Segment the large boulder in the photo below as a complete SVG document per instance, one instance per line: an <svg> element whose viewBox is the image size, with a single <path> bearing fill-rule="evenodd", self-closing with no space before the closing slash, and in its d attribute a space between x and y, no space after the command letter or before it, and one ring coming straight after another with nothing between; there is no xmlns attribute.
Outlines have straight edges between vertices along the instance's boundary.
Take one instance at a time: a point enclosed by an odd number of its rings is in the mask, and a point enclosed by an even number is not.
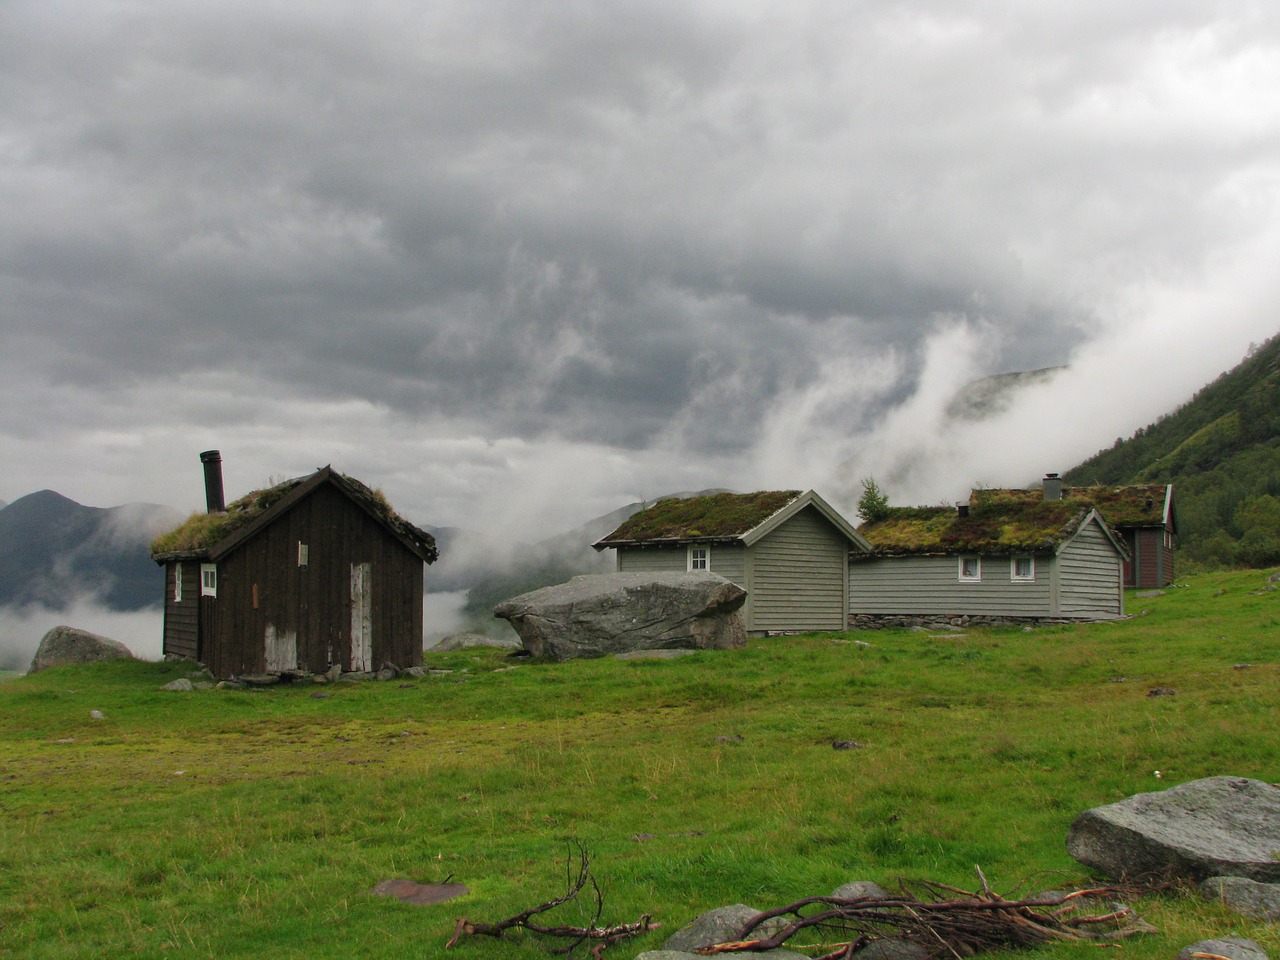
<svg viewBox="0 0 1280 960"><path fill-rule="evenodd" d="M35 673L53 666L101 661L132 657L132 653L123 643L69 626L61 625L53 628L44 635L29 668L28 673Z"/></svg>
<svg viewBox="0 0 1280 960"><path fill-rule="evenodd" d="M1188 782L1164 791L1135 795L1119 802L1083 812L1074 821L1067 835L1067 850L1076 860L1113 878L1172 877L1200 881L1213 876L1240 876L1263 882L1280 881L1280 862L1275 855L1280 849L1280 788L1258 780L1220 776Z"/></svg>
<svg viewBox="0 0 1280 960"><path fill-rule="evenodd" d="M578 576L563 584L535 590L495 606L494 616L510 620L527 650L535 656L548 655L558 660L602 656L639 650L680 648L721 649L745 646L745 626L740 610L747 596L741 587L714 573L669 573L641 572Z"/></svg>

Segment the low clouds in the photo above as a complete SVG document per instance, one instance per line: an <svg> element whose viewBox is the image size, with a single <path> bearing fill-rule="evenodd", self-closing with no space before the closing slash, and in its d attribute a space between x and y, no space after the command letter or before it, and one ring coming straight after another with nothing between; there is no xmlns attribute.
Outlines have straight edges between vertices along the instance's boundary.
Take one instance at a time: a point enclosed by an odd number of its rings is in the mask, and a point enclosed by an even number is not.
<svg viewBox="0 0 1280 960"><path fill-rule="evenodd" d="M875 471L898 499L953 498L972 480L1015 484L1064 467L1169 408L1275 330L1275 289L1266 288L1280 188L1280 16L1265 5L1095 2L1063 7L802 3L773 8L734 4L373 4L76 3L18 0L0 9L0 317L8 347L0 361L0 424L5 500L47 486L96 505L141 500L199 505L198 449L224 448L230 494L329 462L380 487L412 518L532 539L640 497L681 489L776 485L855 490L857 477ZM981 375L1071 364L994 424L957 426L941 415L956 388Z"/></svg>

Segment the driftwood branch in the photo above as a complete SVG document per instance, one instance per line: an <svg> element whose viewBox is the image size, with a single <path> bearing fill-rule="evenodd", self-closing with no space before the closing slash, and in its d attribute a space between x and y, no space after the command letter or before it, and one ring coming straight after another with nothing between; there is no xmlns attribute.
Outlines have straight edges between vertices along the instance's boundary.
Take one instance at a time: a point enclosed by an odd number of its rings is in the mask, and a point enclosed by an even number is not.
<svg viewBox="0 0 1280 960"><path fill-rule="evenodd" d="M453 935L446 945L446 949L453 947L463 936L480 935L501 938L510 929L521 928L538 935L573 941L561 951L569 954L586 941L595 941L590 953L599 960L604 949L621 940L640 935L661 926L647 913L632 923L601 926L599 922L603 912L603 895L591 872L588 852L581 842L572 839L566 861L566 890L562 895L537 905L506 919L493 923L473 921L464 918L457 921ZM545 925L535 922L533 918L576 900L583 890L590 886L595 904L592 921L585 926L567 925ZM576 849L577 867L575 872L573 862Z"/></svg>
<svg viewBox="0 0 1280 960"><path fill-rule="evenodd" d="M1025 948L1055 941L1110 941L1154 930L1128 908L1115 906L1116 897L1131 897L1150 890L1131 887L1099 886L1060 895L1008 899L993 892L979 869L980 890L970 892L936 883L900 884L902 894L885 898L811 897L757 914L743 926L735 940L702 948L697 953L711 955L738 952L759 952L778 948L800 932L808 929L837 933L843 941L819 960L848 960L874 940L896 940L918 944L929 956L943 960L962 960L984 950ZM792 918L770 935L751 937L763 924L779 918Z"/></svg>

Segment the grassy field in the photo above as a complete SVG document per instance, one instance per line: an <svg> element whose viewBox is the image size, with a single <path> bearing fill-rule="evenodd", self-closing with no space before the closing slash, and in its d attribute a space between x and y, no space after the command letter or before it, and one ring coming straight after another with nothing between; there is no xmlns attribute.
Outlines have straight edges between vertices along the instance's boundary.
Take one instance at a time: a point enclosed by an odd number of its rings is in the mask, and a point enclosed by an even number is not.
<svg viewBox="0 0 1280 960"><path fill-rule="evenodd" d="M1042 871L1082 872L1063 849L1066 829L1079 810L1216 773L1280 781L1280 596L1259 572L1199 576L1157 598L1129 598L1130 620L1106 624L980 631L949 638L904 631L768 639L740 651L700 653L671 661L512 662L491 651L432 655L428 665L455 671L410 682L286 686L259 691L160 692L160 685L185 673L182 666L131 662L52 670L0 684L0 957L392 958L441 956L456 917L496 921L562 891L566 837L585 841L606 897L604 921L625 922L651 912L665 928L607 953L620 959L654 947L703 909L739 901L766 909L861 878L891 885L899 876L976 887L975 864L1001 893ZM1141 904L1162 933L1124 943L1124 955L1164 959L1201 935L1239 934L1280 951L1277 928L1240 919L1190 897L1165 896ZM451 875L472 890L463 900L421 908L369 893L384 878L441 881ZM550 956L546 943L518 934L501 941L473 937L449 952L457 958ZM1036 956L1096 956L1096 948L1065 945ZM833 740L857 740L859 749L834 751ZM1031 880L1033 890L1063 881L1052 877ZM587 922L571 908L561 922Z"/></svg>

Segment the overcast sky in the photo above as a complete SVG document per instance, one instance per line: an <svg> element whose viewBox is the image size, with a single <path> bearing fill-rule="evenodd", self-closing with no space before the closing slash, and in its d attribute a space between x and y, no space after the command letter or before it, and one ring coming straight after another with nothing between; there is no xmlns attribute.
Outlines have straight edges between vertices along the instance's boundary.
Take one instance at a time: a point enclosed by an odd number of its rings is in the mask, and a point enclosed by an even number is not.
<svg viewBox="0 0 1280 960"><path fill-rule="evenodd" d="M4 0L0 19L0 501L48 487L94 507L144 500L195 510L203 505L199 450L222 449L228 496L329 463L384 491L410 520L537 538L635 500L683 488L813 487L851 513L861 477L875 474L897 504L956 500L974 483L1019 486L1072 464L1180 403L1280 326L1280 5L1264 0L1078 0L1074 2L610 2L158 0ZM954 391L978 376L1063 365L1070 368L1012 397L1006 413L978 424L946 417Z"/></svg>

